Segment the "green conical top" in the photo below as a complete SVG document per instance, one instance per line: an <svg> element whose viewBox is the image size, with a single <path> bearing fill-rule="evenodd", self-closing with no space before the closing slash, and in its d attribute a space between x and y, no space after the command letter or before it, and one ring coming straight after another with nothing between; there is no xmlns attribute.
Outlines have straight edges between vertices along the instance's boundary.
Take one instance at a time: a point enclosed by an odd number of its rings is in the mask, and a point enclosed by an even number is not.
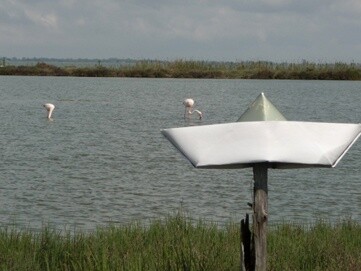
<svg viewBox="0 0 361 271"><path fill-rule="evenodd" d="M237 121L239 122L254 121L287 121L287 120L279 111L265 96L263 92L256 98L256 99L241 116Z"/></svg>

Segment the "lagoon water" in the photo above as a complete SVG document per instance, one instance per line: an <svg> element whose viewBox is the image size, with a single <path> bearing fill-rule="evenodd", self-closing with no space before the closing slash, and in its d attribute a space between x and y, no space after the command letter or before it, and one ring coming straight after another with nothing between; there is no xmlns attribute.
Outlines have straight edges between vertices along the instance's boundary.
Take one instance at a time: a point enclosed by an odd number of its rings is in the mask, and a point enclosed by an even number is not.
<svg viewBox="0 0 361 271"><path fill-rule="evenodd" d="M161 129L183 126L212 124L236 121L254 99L263 91L288 120L359 123L361 119L361 82L321 81L150 79L107 78L31 77L11 77L1 76L0 81L0 207L0 226L15 224L20 227L39 229L45 224L60 228L72 228L90 230L110 222L122 224L137 220L145 221L166 216L175 212L181 207L193 217L217 222L221 224L231 220L240 220L250 209L246 206L252 196L252 169L226 170L195 169L160 133ZM269 170L269 223L282 221L311 222L320 217L334 221L344 218L352 218L361 222L361 141L359 139L334 169ZM182 100L187 97L192 97L196 100L198 109L204 112L204 119L184 120ZM55 103L54 121L48 121L42 104L46 102Z"/></svg>

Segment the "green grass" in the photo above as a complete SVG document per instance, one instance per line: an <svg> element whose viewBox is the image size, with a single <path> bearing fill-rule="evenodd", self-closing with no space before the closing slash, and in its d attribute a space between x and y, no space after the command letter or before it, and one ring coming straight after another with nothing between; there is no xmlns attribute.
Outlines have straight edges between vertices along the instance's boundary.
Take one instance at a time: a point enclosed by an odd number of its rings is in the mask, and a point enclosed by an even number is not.
<svg viewBox="0 0 361 271"><path fill-rule="evenodd" d="M134 77L157 78L197 78L240 79L293 79L316 80L361 80L361 65L352 63L350 64L340 62L328 64L319 64L307 62L297 63L277 63L262 61L234 62L219 62L183 60L167 61L138 61L133 65L118 67L106 67L99 64L92 67L59 67L43 63L39 63L33 66L18 66L8 65L4 67L0 67L0 75L19 75L42 76L65 76L88 77Z"/></svg>
<svg viewBox="0 0 361 271"><path fill-rule="evenodd" d="M280 225L269 233L268 238L268 250L270 254L268 259L269 265L269 270L361 270L361 225L352 221L344 221L332 226L330 223L319 221L310 228L289 224Z"/></svg>
<svg viewBox="0 0 361 271"><path fill-rule="evenodd" d="M222 227L214 223L194 220L181 214L177 214L164 219L154 220L146 225L138 223L122 226L111 225L99 228L91 232L60 232L46 227L41 231L37 233L26 230L19 231L15 228L1 228L0 233L0 270L142 270L239 270L240 246L239 223L231 222ZM268 270L360 270L361 264L361 225L352 221L344 221L333 225L321 221L311 226L307 225L303 226L287 223L269 227L268 238Z"/></svg>

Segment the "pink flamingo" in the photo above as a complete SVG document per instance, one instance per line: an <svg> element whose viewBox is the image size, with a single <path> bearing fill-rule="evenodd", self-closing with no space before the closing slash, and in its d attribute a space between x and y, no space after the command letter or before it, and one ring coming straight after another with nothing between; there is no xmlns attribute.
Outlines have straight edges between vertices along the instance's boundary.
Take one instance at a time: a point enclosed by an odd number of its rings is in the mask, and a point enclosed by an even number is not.
<svg viewBox="0 0 361 271"><path fill-rule="evenodd" d="M193 99L189 98L188 98L183 101L183 105L185 106L185 110L184 117L187 118L194 113L198 114L199 119L202 119L203 115L204 114L200 111L195 109L193 109L193 107L195 103Z"/></svg>
<svg viewBox="0 0 361 271"><path fill-rule="evenodd" d="M48 112L47 117L50 121L51 120L51 116L53 111L55 107L54 105L50 103L47 103L43 105L44 107L47 111Z"/></svg>

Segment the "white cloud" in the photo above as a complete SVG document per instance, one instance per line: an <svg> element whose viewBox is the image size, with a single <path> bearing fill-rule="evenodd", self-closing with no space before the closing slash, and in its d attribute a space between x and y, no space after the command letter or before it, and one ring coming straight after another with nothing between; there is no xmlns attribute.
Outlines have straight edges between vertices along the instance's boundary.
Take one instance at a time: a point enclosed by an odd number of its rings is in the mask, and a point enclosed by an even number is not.
<svg viewBox="0 0 361 271"><path fill-rule="evenodd" d="M43 14L38 12L34 10L25 10L25 14L28 19L33 22L42 26L53 28L56 28L57 26L57 16L53 13Z"/></svg>

